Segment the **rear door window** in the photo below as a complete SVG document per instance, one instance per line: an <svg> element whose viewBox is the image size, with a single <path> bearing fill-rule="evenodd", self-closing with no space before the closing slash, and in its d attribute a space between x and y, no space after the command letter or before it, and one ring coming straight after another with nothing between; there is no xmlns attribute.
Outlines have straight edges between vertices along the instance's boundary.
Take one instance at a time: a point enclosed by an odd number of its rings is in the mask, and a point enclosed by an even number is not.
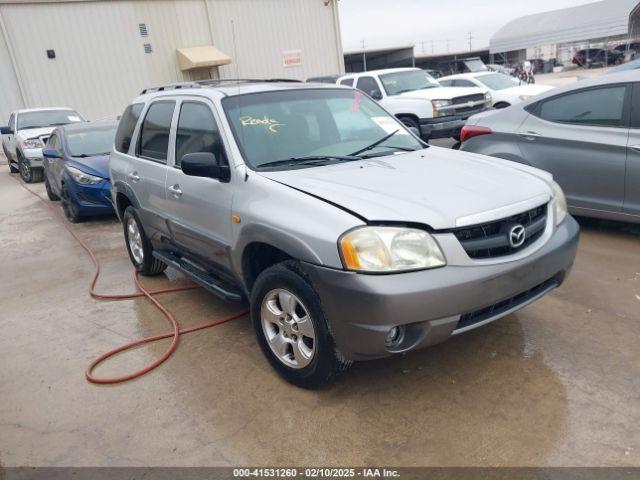
<svg viewBox="0 0 640 480"><path fill-rule="evenodd" d="M347 78L349 79L344 79L340 81L340 85L349 86L349 87L353 87L354 81L354 79L352 78Z"/></svg>
<svg viewBox="0 0 640 480"><path fill-rule="evenodd" d="M580 125L611 126L624 126L626 85L618 85L610 87L584 90L564 95L542 102L538 110L538 116L547 121Z"/></svg>
<svg viewBox="0 0 640 480"><path fill-rule="evenodd" d="M122 153L127 153L129 149L137 122L142 111L144 104L139 103L130 105L126 108L120 119L115 138L115 150Z"/></svg>
<svg viewBox="0 0 640 480"><path fill-rule="evenodd" d="M151 104L147 111L145 118L141 126L137 152L138 156L159 162L166 163L168 152L170 129L175 107L175 101L158 101Z"/></svg>

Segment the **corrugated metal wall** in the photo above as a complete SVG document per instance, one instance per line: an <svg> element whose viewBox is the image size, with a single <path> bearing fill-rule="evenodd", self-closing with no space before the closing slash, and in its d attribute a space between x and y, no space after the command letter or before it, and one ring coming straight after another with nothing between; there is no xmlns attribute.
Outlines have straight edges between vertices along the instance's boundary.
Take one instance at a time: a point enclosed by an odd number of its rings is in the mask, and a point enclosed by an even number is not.
<svg viewBox="0 0 640 480"><path fill-rule="evenodd" d="M6 1L0 4L0 14L16 60L18 72L16 77L11 66L8 47L0 34L0 125L5 123L10 110L23 106L17 77L21 78L26 107L71 106L93 120L116 117L133 97L145 87L189 79L177 67L176 48L212 44L232 57L233 63L220 69L221 77L290 77L303 79L309 76L343 72L341 47L334 16L335 1L326 7L323 0L136 0L57 2L20 4ZM282 51L302 50L302 66L283 68ZM138 26L141 22L148 26L148 37L141 37ZM55 49L56 59L47 59L47 49ZM151 43L152 53L144 53L144 43Z"/></svg>

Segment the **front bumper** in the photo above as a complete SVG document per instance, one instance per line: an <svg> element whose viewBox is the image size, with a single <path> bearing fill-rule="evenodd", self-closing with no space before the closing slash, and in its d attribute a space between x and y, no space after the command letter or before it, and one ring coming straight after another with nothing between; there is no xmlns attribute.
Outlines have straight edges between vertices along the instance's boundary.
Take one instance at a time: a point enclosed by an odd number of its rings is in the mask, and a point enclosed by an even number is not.
<svg viewBox="0 0 640 480"><path fill-rule="evenodd" d="M347 359L360 360L378 358L439 343L458 333L474 327L493 321L525 306L561 284L571 269L576 253L579 234L578 223L568 215L542 248L522 259L504 263L468 266L449 266L438 269L387 275L368 275L305 264L304 268L320 297L338 349ZM400 344L390 349L385 348L385 340L390 328L404 324L404 336ZM486 315L488 307L499 306L495 315Z"/></svg>
<svg viewBox="0 0 640 480"><path fill-rule="evenodd" d="M86 215L109 214L114 212L111 200L111 185L109 180L104 180L96 185L81 185L65 175L70 198L79 208L81 213Z"/></svg>
<svg viewBox="0 0 640 480"><path fill-rule="evenodd" d="M480 113L490 108L491 104L487 103L474 110L468 111L461 115L452 115L441 117L419 119L419 128L421 136L426 139L449 138L460 134L460 132L466 121L471 116Z"/></svg>

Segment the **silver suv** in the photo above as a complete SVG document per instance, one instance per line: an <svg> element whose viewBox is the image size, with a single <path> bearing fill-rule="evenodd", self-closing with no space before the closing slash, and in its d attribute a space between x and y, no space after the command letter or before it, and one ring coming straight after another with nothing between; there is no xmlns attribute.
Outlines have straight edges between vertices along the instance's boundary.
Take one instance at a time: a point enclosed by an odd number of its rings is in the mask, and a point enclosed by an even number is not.
<svg viewBox="0 0 640 480"><path fill-rule="evenodd" d="M132 263L144 275L160 274L169 264L225 300L250 302L252 324L267 359L288 381L305 387L320 386L354 361L378 358L431 345L514 312L561 285L573 263L580 229L567 212L563 193L547 172L502 160L428 146L367 95L357 90L332 85L274 82L215 82L162 87L143 92L122 114L110 163L113 202L124 227L125 240Z"/></svg>

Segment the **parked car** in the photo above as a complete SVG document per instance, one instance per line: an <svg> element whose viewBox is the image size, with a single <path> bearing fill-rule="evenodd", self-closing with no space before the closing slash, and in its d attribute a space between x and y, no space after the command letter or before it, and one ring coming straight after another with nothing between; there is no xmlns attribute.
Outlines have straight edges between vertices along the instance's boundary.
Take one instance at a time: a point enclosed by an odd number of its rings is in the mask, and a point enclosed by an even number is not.
<svg viewBox="0 0 640 480"><path fill-rule="evenodd" d="M385 109L393 114L407 126L413 129L424 139L457 137L466 119L470 116L491 107L491 97L478 88L445 88L423 70L415 68L394 68L345 75L338 80L338 84L356 87L379 102Z"/></svg>
<svg viewBox="0 0 640 480"><path fill-rule="evenodd" d="M579 215L640 223L640 107L640 84L638 74L632 71L601 76L550 91L510 108L471 118L463 131L461 150L499 157L546 170L551 173L566 193L570 212Z"/></svg>
<svg viewBox="0 0 640 480"><path fill-rule="evenodd" d="M609 74L624 71L640 69L640 59L636 60L633 60L629 62L608 69L606 73Z"/></svg>
<svg viewBox="0 0 640 480"><path fill-rule="evenodd" d="M634 58L636 53L640 50L640 42L630 42L628 43L623 43L615 47L615 51L616 50L620 51L623 55L628 55L632 58Z"/></svg>
<svg viewBox="0 0 640 480"><path fill-rule="evenodd" d="M554 88L551 86L536 84L524 84L510 76L501 73L491 72L477 72L443 77L438 81L441 85L449 87L477 87L490 94L493 108L504 108L528 99L538 94Z"/></svg>
<svg viewBox="0 0 640 480"><path fill-rule="evenodd" d="M577 51L572 60L572 63L589 68L600 66L617 65L621 63L624 59L624 53L618 50L602 49L585 49Z"/></svg>
<svg viewBox="0 0 640 480"><path fill-rule="evenodd" d="M501 73L507 75L512 75L514 71L514 69L515 68L504 65L494 64L487 64L487 69L491 71Z"/></svg>
<svg viewBox="0 0 640 480"><path fill-rule="evenodd" d="M253 326L261 348L274 368L291 382L307 387L320 385L348 367L351 361L379 358L428 346L500 318L534 301L562 283L574 262L579 226L566 212L563 194L548 173L511 162L426 145L367 95L350 88L306 84L249 83L226 86L163 88L137 97L121 116L110 164L112 194L132 264L144 275L159 274L170 264L224 299L249 302Z"/></svg>
<svg viewBox="0 0 640 480"><path fill-rule="evenodd" d="M432 77L437 80L438 79L441 77L442 77L442 72L438 71L440 70L430 69L423 69L426 73Z"/></svg>
<svg viewBox="0 0 640 480"><path fill-rule="evenodd" d="M334 75L329 75L323 76L311 77L306 80L309 83L324 83L335 84L337 80L341 75L340 74L336 74Z"/></svg>
<svg viewBox="0 0 640 480"><path fill-rule="evenodd" d="M52 201L61 200L62 208L68 220L74 223L78 222L88 215L113 214L110 192L111 188L108 168L110 151L113 144L117 122L105 122L103 123L86 123L74 124L56 128L51 134L43 151L44 181L48 196Z"/></svg>
<svg viewBox="0 0 640 480"><path fill-rule="evenodd" d="M2 147L10 168L11 173L19 172L23 180L28 183L41 181L43 177L42 156L42 149L52 130L58 126L85 121L81 115L69 108L41 108L39 109L28 109L15 111L10 114L8 126L0 127L0 133L2 137Z"/></svg>

